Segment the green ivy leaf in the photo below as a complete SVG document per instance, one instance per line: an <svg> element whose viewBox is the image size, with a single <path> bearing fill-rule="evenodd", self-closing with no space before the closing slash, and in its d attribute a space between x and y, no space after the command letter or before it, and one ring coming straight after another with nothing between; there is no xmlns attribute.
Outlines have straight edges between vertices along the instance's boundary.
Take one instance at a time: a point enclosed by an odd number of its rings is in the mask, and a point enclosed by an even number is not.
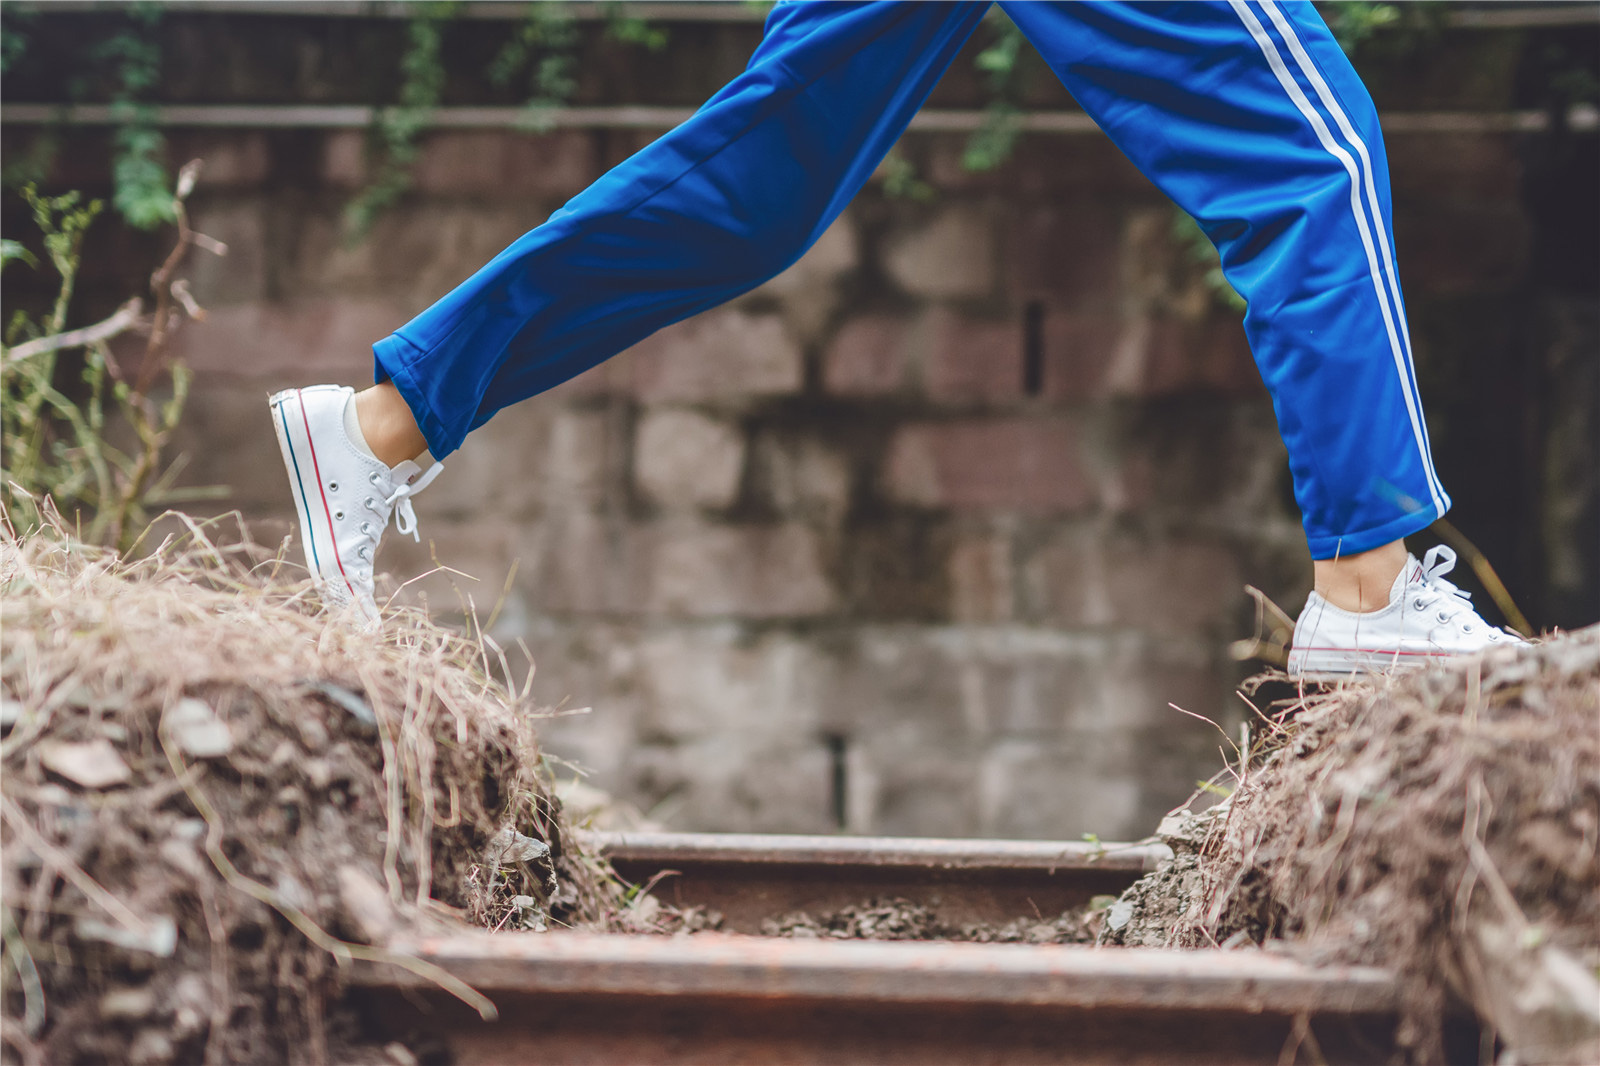
<svg viewBox="0 0 1600 1066"><path fill-rule="evenodd" d="M0 269L3 269L4 265L14 260L19 260L32 267L37 267L37 259L24 245L17 241L9 239L0 239Z"/></svg>

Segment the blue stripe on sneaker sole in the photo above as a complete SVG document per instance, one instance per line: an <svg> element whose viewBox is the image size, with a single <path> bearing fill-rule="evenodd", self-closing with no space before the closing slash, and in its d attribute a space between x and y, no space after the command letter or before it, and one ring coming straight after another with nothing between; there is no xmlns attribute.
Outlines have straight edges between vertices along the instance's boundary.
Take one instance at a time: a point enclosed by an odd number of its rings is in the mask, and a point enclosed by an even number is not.
<svg viewBox="0 0 1600 1066"><path fill-rule="evenodd" d="M315 569L314 577L321 578L320 561L315 545L315 539L311 531L311 525L306 495L303 486L303 480L293 446L287 421L283 408L283 401L276 405L283 429L282 440L291 464L296 484L296 501L301 511L303 536L310 551Z"/></svg>

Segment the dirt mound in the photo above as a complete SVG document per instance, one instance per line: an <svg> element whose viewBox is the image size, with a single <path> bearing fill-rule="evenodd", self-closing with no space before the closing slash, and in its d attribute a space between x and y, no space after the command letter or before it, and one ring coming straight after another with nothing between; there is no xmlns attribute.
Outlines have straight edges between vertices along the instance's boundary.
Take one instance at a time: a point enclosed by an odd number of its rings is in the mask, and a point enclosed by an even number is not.
<svg viewBox="0 0 1600 1066"><path fill-rule="evenodd" d="M1420 1062L1443 1061L1443 1021L1455 1004L1470 1004L1502 1050L1503 1062L1600 1062L1600 883L1596 862L1600 831L1600 626L1580 632L1298 698L1262 718L1263 740L1243 771L1229 771L1230 800L1202 816L1179 815L1163 826L1177 855L1162 887L1148 879L1129 893L1107 923L1132 932L1132 941L1197 947L1285 937L1314 958L1380 964L1400 973L1405 991L1402 1039Z"/></svg>
<svg viewBox="0 0 1600 1066"><path fill-rule="evenodd" d="M493 646L433 626L418 614L397 614L376 635L317 612L309 588L272 579L281 561L246 543L219 549L198 526L146 557L129 563L49 530L26 539L0 535L0 580L4 609L3 669L4 1037L8 1062L416 1061L405 1047L370 1048L336 1007L342 961L383 957L383 932L401 925L519 927L604 922L621 901L602 864L568 839L541 765L529 702L496 678L509 675ZM433 974L465 999L486 1008L469 989Z"/></svg>
<svg viewBox="0 0 1600 1066"><path fill-rule="evenodd" d="M992 943L1022 943L1043 944L1092 943L1102 908L1097 904L1050 918L1021 918L1003 924L971 923L956 925L941 920L933 908L902 898L875 899L823 913L795 912L762 922L762 935L808 939L913 940L947 940Z"/></svg>

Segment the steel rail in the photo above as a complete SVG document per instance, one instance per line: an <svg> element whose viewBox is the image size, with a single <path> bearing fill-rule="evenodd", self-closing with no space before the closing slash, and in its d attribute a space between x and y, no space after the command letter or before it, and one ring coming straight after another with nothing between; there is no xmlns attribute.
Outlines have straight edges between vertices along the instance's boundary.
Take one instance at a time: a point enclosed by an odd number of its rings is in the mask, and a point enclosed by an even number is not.
<svg viewBox="0 0 1600 1066"><path fill-rule="evenodd" d="M797 911L821 913L877 899L904 898L929 908L940 921L955 927L972 923L997 925L1021 918L1050 918L1088 903L1096 896L1117 894L1172 854L1164 845L825 836L626 832L586 834L585 840L608 858L620 876L636 884L652 884L655 897L676 907L703 907L721 913L725 931L760 933L764 920Z"/></svg>
<svg viewBox="0 0 1600 1066"><path fill-rule="evenodd" d="M532 134L551 129L614 129L665 130L679 125L693 114L693 108L637 105L548 107L534 111L525 107L450 106L431 109L422 122L427 129L520 130ZM155 105L145 110L149 120L164 128L311 129L365 129L393 109L351 104L302 105L218 104L175 105ZM1498 112L1390 112L1380 116L1383 130L1390 135L1539 133L1550 130L1554 124L1545 111L1523 110ZM126 118L109 104L12 103L0 105L0 125L100 126L121 124ZM1012 120L1020 132L1082 135L1100 132L1088 114L1072 111L1041 111L1018 113ZM911 131L929 133L961 133L981 129L992 117L981 109L936 109L919 112L910 122ZM1577 105L1564 116L1566 129L1581 132L1600 130L1600 111L1589 105Z"/></svg>
<svg viewBox="0 0 1600 1066"><path fill-rule="evenodd" d="M386 948L441 967L497 1001L501 1020L487 1024L409 971L377 964L359 964L349 973L353 1001L379 1035L423 1034L445 1044L454 1063L522 1061L607 1063L636 1061L697 1062L1277 1062L1296 1039L1296 1019L1303 1019L1325 1061L1381 1061L1392 1050L1398 991L1393 975L1370 967L1316 967L1262 952L1197 952L956 943L796 941L710 934L686 937L474 933L392 941Z"/></svg>
<svg viewBox="0 0 1600 1066"><path fill-rule="evenodd" d="M163 0L163 11L181 13L271 16L405 19L415 16L414 4L395 0ZM712 2L641 0L620 5L582 1L565 4L567 17L580 21L604 21L613 17L614 8L625 15L659 23L762 23L768 14L763 7L737 2ZM1444 24L1450 28L1488 30L1594 25L1600 24L1600 12L1590 3L1526 3L1502 7L1448 11ZM527 17L527 3L498 0L468 0L452 10L451 19L503 21L519 21ZM13 0L14 7L34 13L93 14L126 6L104 0Z"/></svg>

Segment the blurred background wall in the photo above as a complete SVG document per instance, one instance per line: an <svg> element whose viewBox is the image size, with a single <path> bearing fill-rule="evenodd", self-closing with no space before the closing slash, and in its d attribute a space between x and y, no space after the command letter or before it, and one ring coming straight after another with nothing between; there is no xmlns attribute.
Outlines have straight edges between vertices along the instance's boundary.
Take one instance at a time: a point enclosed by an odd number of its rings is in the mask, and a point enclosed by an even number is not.
<svg viewBox="0 0 1600 1066"><path fill-rule="evenodd" d="M472 438L418 503L423 544L390 536L379 564L404 579L446 565L404 592L451 616L469 602L500 642L531 649L549 752L590 772L590 780L676 828L1050 837L1139 837L1219 765L1220 735L1173 704L1235 730L1245 710L1228 644L1255 631L1248 581L1295 614L1310 575L1274 418L1233 309L1174 211L1023 53L1001 89L979 58L1004 32L987 24L877 178L797 266L733 304L662 332L604 366L500 416ZM156 78L136 94L170 164L205 159L193 221L231 249L188 270L208 317L179 336L196 378L178 447L190 455L186 483L222 486L269 544L289 533L290 506L263 400L287 384L370 381L370 347L738 72L760 35L755 5L571 5L531 38L531 75L496 85L495 59L529 25L523 4L190 3L134 11L111 3L7 4L3 143L8 178L108 195L116 150L109 113L42 107L129 97L114 40L131 25L158 57ZM1535 626L1583 626L1600 616L1596 471L1600 432L1600 153L1592 104L1600 63L1596 5L1444 5L1371 35L1355 54L1386 119L1400 268L1439 470L1458 505L1450 517L1493 561ZM437 98L461 126L424 131L391 203L354 237L348 207L387 180L369 108L397 100L420 14L430 15L442 79ZM86 322L138 290L167 238L107 223L92 235L82 285ZM542 54L563 48L571 83L532 118L515 116ZM1008 152L970 139L996 106L1034 117ZM38 298L34 280L9 270L6 303ZM25 232L25 208L7 191L5 235ZM1371 14L1371 5L1329 5L1331 17Z"/></svg>

